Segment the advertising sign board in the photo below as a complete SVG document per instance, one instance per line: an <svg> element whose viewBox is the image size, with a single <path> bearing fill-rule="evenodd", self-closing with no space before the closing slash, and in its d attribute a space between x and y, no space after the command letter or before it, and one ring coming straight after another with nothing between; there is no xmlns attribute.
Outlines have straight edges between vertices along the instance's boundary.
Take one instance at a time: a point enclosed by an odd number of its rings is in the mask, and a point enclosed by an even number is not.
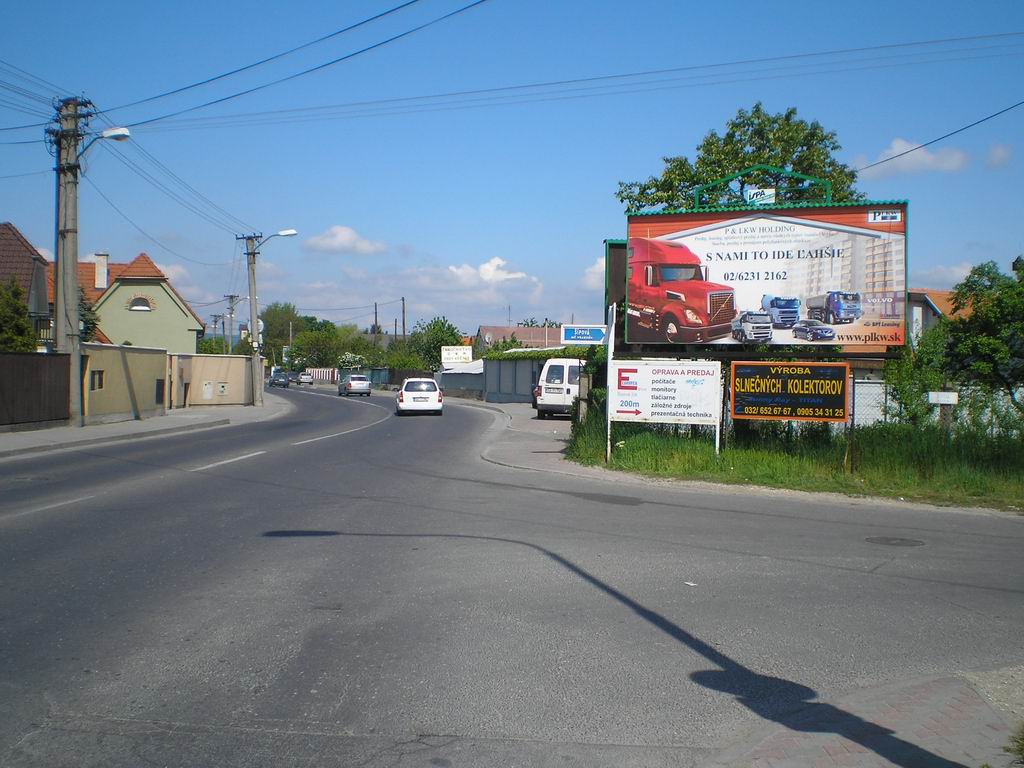
<svg viewBox="0 0 1024 768"><path fill-rule="evenodd" d="M641 343L812 345L833 344L849 349L873 345L901 345L905 343L906 282L906 202L866 203L868 204L694 211L690 213L633 214L628 217L628 262L625 341L631 344Z"/></svg>
<svg viewBox="0 0 1024 768"><path fill-rule="evenodd" d="M929 404L938 405L957 405L959 400L959 393L948 391L934 391L928 393L928 400Z"/></svg>
<svg viewBox="0 0 1024 768"><path fill-rule="evenodd" d="M846 422L849 411L849 366L845 363L817 363L733 362L732 366L731 389L731 414L734 419L754 419Z"/></svg>
<svg viewBox="0 0 1024 768"><path fill-rule="evenodd" d="M607 325L593 325L563 324L561 327L561 343L575 345L601 345L605 343L607 329Z"/></svg>
<svg viewBox="0 0 1024 768"><path fill-rule="evenodd" d="M608 380L609 386L609 412L612 421L621 421L710 425L719 425L722 405L721 366L720 361L686 361L666 360L660 361L614 360L609 362Z"/></svg>
<svg viewBox="0 0 1024 768"><path fill-rule="evenodd" d="M441 346L441 363L444 365L450 364L467 363L472 362L472 347L466 346Z"/></svg>

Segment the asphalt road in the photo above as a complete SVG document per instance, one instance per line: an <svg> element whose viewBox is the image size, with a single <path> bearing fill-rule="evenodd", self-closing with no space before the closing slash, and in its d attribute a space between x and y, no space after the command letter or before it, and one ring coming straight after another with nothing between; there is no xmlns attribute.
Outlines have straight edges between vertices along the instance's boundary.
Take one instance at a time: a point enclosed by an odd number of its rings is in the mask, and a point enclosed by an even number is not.
<svg viewBox="0 0 1024 768"><path fill-rule="evenodd" d="M693 766L765 721L777 720L815 696L825 701L853 689L928 675L1022 663L1024 653L1024 521L1001 516L811 501L804 497L685 491L512 470L484 462L478 455L502 430L492 412L448 403L443 417L394 418L389 398L352 399L288 390L297 410L268 422L0 462L0 765L7 766L565 766ZM871 543L869 538L914 540L918 547Z"/></svg>

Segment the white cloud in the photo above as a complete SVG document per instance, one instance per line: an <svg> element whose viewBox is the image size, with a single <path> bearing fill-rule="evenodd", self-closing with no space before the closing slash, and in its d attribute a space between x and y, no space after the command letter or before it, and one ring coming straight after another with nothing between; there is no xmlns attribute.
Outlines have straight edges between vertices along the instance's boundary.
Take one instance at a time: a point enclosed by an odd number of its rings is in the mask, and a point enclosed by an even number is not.
<svg viewBox="0 0 1024 768"><path fill-rule="evenodd" d="M969 161L969 156L962 150L951 147L944 147L934 151L924 148L909 153L878 166L862 171L861 176L866 179L876 179L901 174L911 174L929 172L957 172L964 169ZM916 143L897 137L871 162L862 156L855 161L857 167L892 158L916 147Z"/></svg>
<svg viewBox="0 0 1024 768"><path fill-rule="evenodd" d="M986 156L986 165L990 168L996 169L1004 167L1009 164L1012 156L1012 151L1010 146L996 143L992 145L989 149Z"/></svg>
<svg viewBox="0 0 1024 768"><path fill-rule="evenodd" d="M585 270L581 282L583 287L589 290L603 290L605 286L605 257L601 256L595 260L593 264Z"/></svg>
<svg viewBox="0 0 1024 768"><path fill-rule="evenodd" d="M37 252L41 254L45 258L50 261L54 260L53 250L47 248L35 246Z"/></svg>
<svg viewBox="0 0 1024 768"><path fill-rule="evenodd" d="M336 225L322 233L306 240L304 244L307 249L315 252L340 254L345 253L352 253L362 255L368 255L386 252L387 246L383 243L369 240L361 236L351 227Z"/></svg>
<svg viewBox="0 0 1024 768"><path fill-rule="evenodd" d="M964 279L974 265L966 260L952 265L939 265L923 270L915 270L911 272L911 283L915 287L942 289L950 288L956 283Z"/></svg>

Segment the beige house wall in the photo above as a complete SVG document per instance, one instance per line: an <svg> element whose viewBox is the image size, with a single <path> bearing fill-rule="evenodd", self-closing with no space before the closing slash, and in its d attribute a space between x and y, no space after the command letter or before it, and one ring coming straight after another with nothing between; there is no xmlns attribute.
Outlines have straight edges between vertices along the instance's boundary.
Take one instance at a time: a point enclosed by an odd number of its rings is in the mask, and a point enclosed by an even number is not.
<svg viewBox="0 0 1024 768"><path fill-rule="evenodd" d="M83 406L86 424L92 424L141 419L165 415L167 365L167 350L91 343L84 343L81 350L85 358L83 366Z"/></svg>
<svg viewBox="0 0 1024 768"><path fill-rule="evenodd" d="M169 357L172 382L169 391L170 398L169 407L176 408L209 405L252 405L251 362L249 357L233 355L199 355L173 354Z"/></svg>

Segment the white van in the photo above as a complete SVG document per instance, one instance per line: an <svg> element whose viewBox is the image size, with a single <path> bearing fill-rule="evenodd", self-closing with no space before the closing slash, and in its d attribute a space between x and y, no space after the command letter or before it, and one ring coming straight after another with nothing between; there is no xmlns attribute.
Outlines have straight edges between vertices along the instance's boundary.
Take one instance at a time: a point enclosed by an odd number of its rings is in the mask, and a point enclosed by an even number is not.
<svg viewBox="0 0 1024 768"><path fill-rule="evenodd" d="M573 403L579 392L579 382L580 372L586 363L582 360L565 358L551 358L546 361L541 371L539 382L535 389L536 397L536 406L538 419L546 419L548 414L559 413L570 414Z"/></svg>

